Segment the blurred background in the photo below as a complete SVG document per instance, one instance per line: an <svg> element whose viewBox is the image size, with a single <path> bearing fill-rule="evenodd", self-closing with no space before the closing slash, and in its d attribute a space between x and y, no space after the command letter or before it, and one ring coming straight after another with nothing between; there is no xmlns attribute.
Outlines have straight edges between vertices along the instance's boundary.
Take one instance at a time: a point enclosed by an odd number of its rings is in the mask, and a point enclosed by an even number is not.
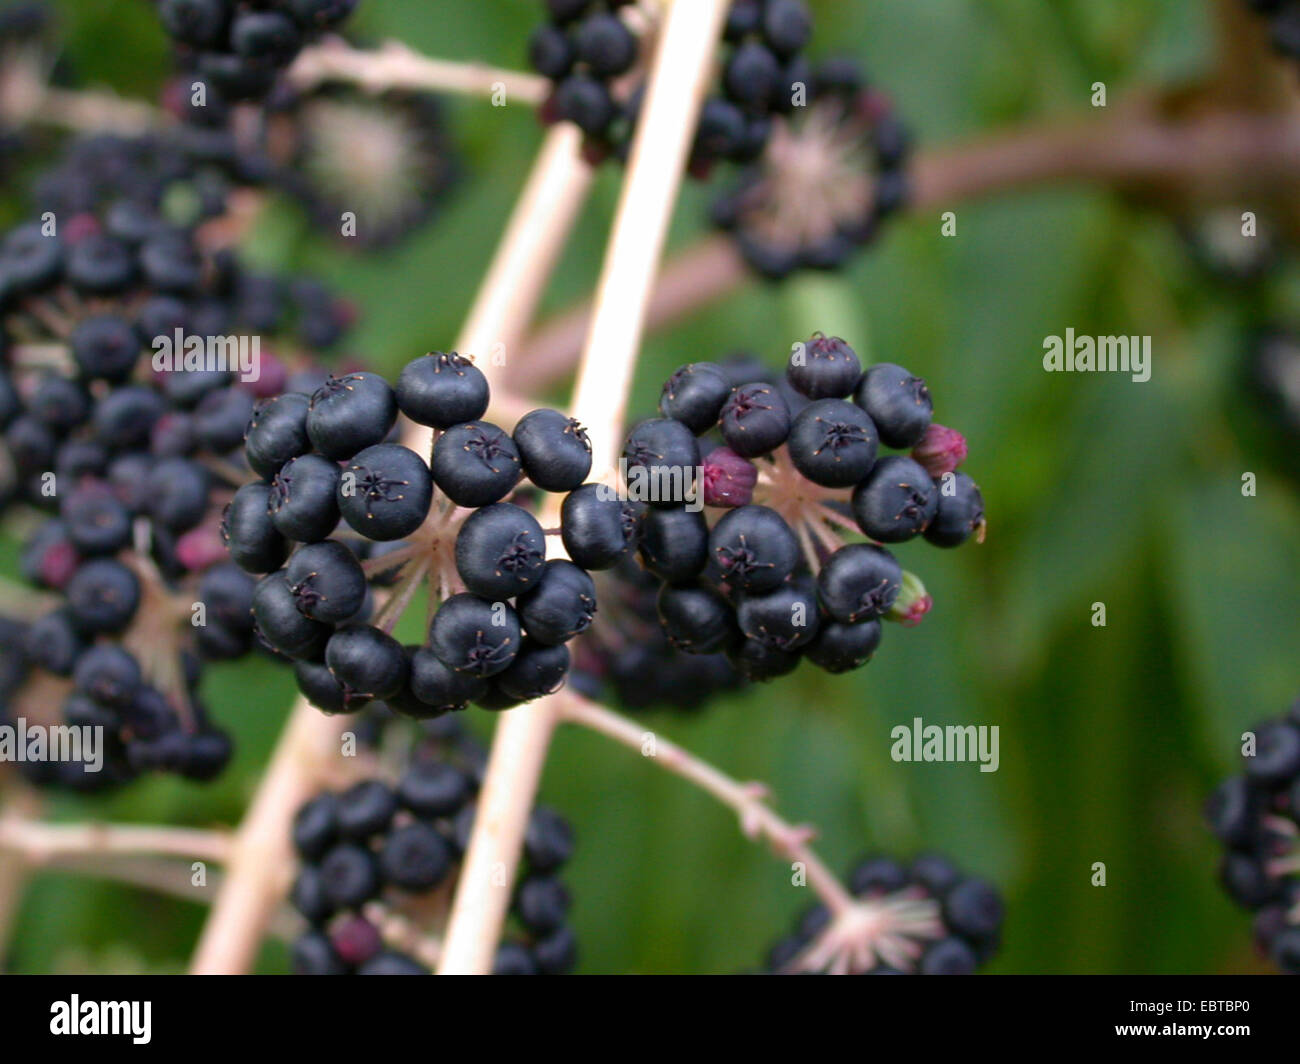
<svg viewBox="0 0 1300 1064"><path fill-rule="evenodd" d="M996 972L1223 972L1264 970L1250 947L1249 921L1215 885L1217 847L1199 818L1204 794L1233 767L1242 730L1288 705L1300 690L1300 521L1295 448L1247 388L1249 336L1267 322L1300 310L1300 279L1284 260L1261 294L1204 270L1175 222L1097 189L1059 187L958 207L958 237L940 238L938 211L904 216L844 271L771 286L755 279L722 302L648 338L637 374L634 413L652 412L662 380L679 364L748 349L778 367L794 341L818 329L845 337L867 358L900 362L930 381L937 420L965 432L990 521L986 543L948 553L906 543L898 556L923 577L936 605L919 629L892 627L871 666L838 679L807 668L774 684L719 698L700 714L648 713L647 722L740 778L768 781L784 816L820 827L819 852L840 870L865 853L940 850L1003 888L1009 908ZM815 54L852 52L894 100L922 150L1016 122L1087 117L1093 82L1105 81L1112 104L1131 91L1191 82L1208 72L1215 50L1210 4L1199 0L816 0ZM688 787L595 735L559 733L541 794L574 822L580 844L569 875L583 972L729 972L752 967L810 900L783 864L742 838L731 815ZM437 221L397 248L370 256L342 253L284 202L251 237L254 261L312 271L353 299L362 313L352 349L381 372L452 343L542 134L530 109L455 99L447 108L465 172ZM49 874L28 889L12 950L13 971L183 970L204 913L197 907L81 877ZM210 787L152 778L111 799L56 798L57 816L198 825L236 824L295 694L288 670L263 661L210 669L211 708L238 736L235 768ZM536 0L366 0L354 27L373 40L394 36L431 55L524 68L527 37L539 18ZM168 69L165 43L147 3L58 0L71 64L84 82L153 98ZM901 765L890 760L890 730L919 715L929 722L1000 726L1001 769L986 775L973 764ZM1075 332L1153 336L1152 380L1042 372L1043 337ZM591 292L618 189L619 171L607 166L545 302L548 314ZM707 230L708 189L691 185L680 203L672 245L683 248ZM284 947L268 942L260 969L286 971ZM0 210L5 225L18 217L12 174ZM1242 497L1244 472L1258 475L1257 496ZM1107 886L1091 886L1094 862L1105 862ZM1106 603L1107 626L1092 626L1093 603Z"/></svg>

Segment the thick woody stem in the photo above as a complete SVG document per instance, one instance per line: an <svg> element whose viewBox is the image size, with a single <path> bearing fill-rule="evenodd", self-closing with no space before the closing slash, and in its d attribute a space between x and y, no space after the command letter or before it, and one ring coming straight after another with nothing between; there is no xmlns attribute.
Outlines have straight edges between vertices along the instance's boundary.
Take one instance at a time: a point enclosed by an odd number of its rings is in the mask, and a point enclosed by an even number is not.
<svg viewBox="0 0 1300 1064"><path fill-rule="evenodd" d="M501 95L503 104L516 102L534 106L544 101L550 92L549 81L538 75L499 69L483 64L459 62L426 57L398 41L389 41L374 49L355 49L343 39L334 37L302 50L287 74L292 85L305 92L325 82L347 82L374 94L392 89L457 93L492 97Z"/></svg>
<svg viewBox="0 0 1300 1064"><path fill-rule="evenodd" d="M255 959L259 942L289 884L293 863L290 836L292 816L329 775L329 766L337 761L340 736L351 718L325 716L300 697L295 706L259 788L237 834L225 878L199 942L191 967L196 974L229 974L247 971ZM483 292L457 343L458 350L470 353L489 350L498 341L512 350L527 325L590 180L588 169L579 157L577 140L569 130L557 128L548 137L483 288L516 278L528 280L506 298ZM431 431L419 426L408 426L403 441L418 453L429 454ZM487 358L481 366L495 384L496 369Z"/></svg>
<svg viewBox="0 0 1300 1064"><path fill-rule="evenodd" d="M815 833L808 827L789 824L766 803L766 789L760 784L737 781L680 746L648 730L642 725L601 706L572 695L560 696L560 716L563 721L588 728L640 753L650 761L692 783L736 812L743 833L750 839L766 841L777 856L790 861L804 872L808 883L833 914L843 913L852 907L854 900L808 844Z"/></svg>
<svg viewBox="0 0 1300 1064"><path fill-rule="evenodd" d="M917 156L913 169L913 193L907 210L922 213L1021 189L1062 183L1095 183L1121 190L1236 191L1279 189L1300 177L1300 120L1291 115L1223 112L1179 122L1116 106L1114 115L1068 125L1051 122L998 133ZM722 299L753 278L730 237L711 234L674 258L660 275L646 312L650 329L664 328ZM569 372L578 356L592 315L590 302L565 311L527 340L515 388L530 393L545 390Z"/></svg>
<svg viewBox="0 0 1300 1064"><path fill-rule="evenodd" d="M643 113L635 139L596 300L596 313L584 352L572 414L587 426L593 442L593 477L605 476L617 453L627 395L644 325L646 308L679 189L729 0L683 0L671 4L651 70ZM507 909L524 834L561 702L552 696L507 712L498 726L447 931L439 974L481 974L489 972Z"/></svg>

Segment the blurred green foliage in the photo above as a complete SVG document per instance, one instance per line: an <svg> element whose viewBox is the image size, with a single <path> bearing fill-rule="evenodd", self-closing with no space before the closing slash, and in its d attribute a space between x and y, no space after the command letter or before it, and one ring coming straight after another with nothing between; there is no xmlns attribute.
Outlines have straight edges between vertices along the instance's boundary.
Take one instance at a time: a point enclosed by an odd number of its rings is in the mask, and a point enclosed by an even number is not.
<svg viewBox="0 0 1300 1064"><path fill-rule="evenodd" d="M653 715L648 722L740 777L769 781L785 815L821 827L820 851L841 868L866 851L940 849L1004 887L1010 909L998 972L1210 972L1254 969L1247 920L1215 887L1216 848L1199 821L1203 795L1233 764L1239 732L1290 703L1300 685L1300 510L1294 488L1241 448L1231 419L1253 414L1229 403L1250 311L1192 265L1170 223L1075 187L958 208L958 237L941 239L937 216L908 216L845 274L772 288L757 282L645 344L633 409L651 410L661 381L676 364L748 347L778 365L792 341L820 328L929 378L939 420L965 431L990 518L988 542L951 553L905 544L900 557L922 575L937 604L918 630L889 629L879 658L859 674L835 679L807 669L772 686L720 701L702 716ZM742 838L730 813L601 737L561 732L546 772L543 796L575 820L581 843L571 875L585 972L725 972L750 967L810 900L781 865ZM1132 87L1196 77L1212 53L1207 5L1185 0L817 0L819 45L852 50L892 94L924 147L1019 120L1083 113L1093 81L1106 81L1113 101ZM320 274L356 299L365 314L354 349L381 370L452 342L540 138L528 109L457 101L450 106L468 173L442 217L400 249L370 258L340 253L286 205L259 231L253 255ZM181 970L202 915L195 907L81 879L43 875L28 895L13 957L17 971L130 966ZM59 815L197 824L235 823L294 695L288 675L266 663L213 669L208 687L214 710L240 737L235 770L212 789L156 780L106 802L58 801ZM396 36L434 55L520 66L536 0L367 0L358 24L373 39ZM154 92L163 71L163 45L146 3L62 0L73 63L86 78L129 92ZM1155 337L1152 381L1043 373L1042 339L1072 326L1081 334L1142 333ZM889 729L914 717L1001 727L1001 769L892 763ZM592 289L618 188L618 172L607 169L546 299L551 311ZM700 233L708 191L689 188L677 215L675 247ZM1259 474L1258 498L1241 497L1242 472ZM283 969L283 950L268 946L264 969ZM1090 886L1093 862L1106 863L1107 886ZM1093 602L1106 603L1107 627L1092 627Z"/></svg>

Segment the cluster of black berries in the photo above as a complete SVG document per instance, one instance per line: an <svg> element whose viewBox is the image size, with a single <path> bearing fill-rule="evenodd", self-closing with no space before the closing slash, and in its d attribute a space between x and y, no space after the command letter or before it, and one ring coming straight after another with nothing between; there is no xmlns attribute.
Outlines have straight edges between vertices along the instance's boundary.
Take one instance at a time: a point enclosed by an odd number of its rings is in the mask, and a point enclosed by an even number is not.
<svg viewBox="0 0 1300 1064"><path fill-rule="evenodd" d="M819 973L885 975L970 975L994 956L1000 944L1004 907L997 889L982 879L963 876L952 862L939 854L918 856L908 867L888 857L865 858L851 871L848 886L855 900L854 913L839 923L825 905L812 906L800 919L794 931L770 948L763 970L769 974Z"/></svg>
<svg viewBox="0 0 1300 1064"><path fill-rule="evenodd" d="M785 378L797 401L788 401L780 387L762 380L736 386L724 368L711 362L684 366L664 385L659 417L641 423L629 433L622 456L628 497L649 503L639 526L641 564L659 578L658 616L666 636L682 652L725 655L747 680L769 680L789 673L805 658L829 672L845 672L866 663L880 644L882 618L918 621L931 604L921 585L884 546L922 536L933 545L952 548L984 532L983 502L978 488L968 475L954 471L967 454L965 440L953 430L932 424L932 403L926 383L895 364L876 364L864 372L857 355L844 341L819 334L793 351ZM698 438L717 429L721 444L705 453ZM911 455L877 456L879 446L912 450ZM866 535L868 542L844 542L844 533ZM705 511L720 515L711 524Z"/></svg>
<svg viewBox="0 0 1300 1064"><path fill-rule="evenodd" d="M252 650L251 579L227 561L217 532L218 514L244 478L241 444L257 396L282 390L295 375L315 381L313 348L333 345L347 326L347 310L316 282L249 273L230 252L212 248L200 234L201 225L225 212L223 196L201 192L189 162L151 138L93 137L71 143L66 158L38 180L33 199L39 219L0 237L0 508L34 507L45 514L22 550L21 571L43 612L23 627L9 654L21 664L26 682L7 691L0 709L11 718L105 728L104 765L96 772L76 759L60 766L28 762L41 781L88 788L108 787L146 770L173 771L194 779L211 779L229 759L230 741L208 721L198 692L202 660L234 659ZM189 207L182 221L172 215L178 198ZM267 346L256 352L247 341L250 332Z"/></svg>
<svg viewBox="0 0 1300 1064"><path fill-rule="evenodd" d="M1278 53L1290 59L1300 60L1300 3L1295 0L1243 0L1251 9L1268 20L1272 43Z"/></svg>
<svg viewBox="0 0 1300 1064"><path fill-rule="evenodd" d="M185 61L227 100L243 100L264 97L275 87L279 73L291 63L307 41L340 27L357 7L357 0L260 0L256 4L232 0L157 0L157 10L164 28L179 49Z"/></svg>
<svg viewBox="0 0 1300 1064"><path fill-rule="evenodd" d="M905 203L908 137L887 96L867 84L853 60L831 60L820 65L809 79L806 104L776 117L764 151L712 205L713 223L732 234L745 259L757 273L777 280L799 269L836 269L858 249L874 241L884 220Z"/></svg>
<svg viewBox="0 0 1300 1064"><path fill-rule="evenodd" d="M557 411L540 408L522 418L512 434L482 419L490 400L488 380L470 360L456 354L432 353L405 366L394 388L374 373L353 373L330 378L311 395L288 393L260 405L249 424L244 453L261 481L241 487L227 510L222 527L233 560L247 572L264 574L252 598L256 630L269 647L293 660L300 689L326 712L350 711L376 699L412 716L429 717L473 704L501 710L559 689L570 668L568 641L588 627L595 610L595 588L587 569L611 566L625 551L632 531L615 499L612 525L598 485L582 485L591 467L591 445L580 425ZM525 477L541 492L572 492L564 504L564 535L572 561L546 559L546 533L530 511L512 500ZM429 626L427 645L403 647L389 634L421 578L439 603ZM413 422L435 429L431 461L390 439L399 411ZM368 575L397 584L382 612L369 624Z"/></svg>
<svg viewBox="0 0 1300 1064"><path fill-rule="evenodd" d="M1206 817L1214 833L1228 849L1219 868L1222 885L1234 901L1256 913L1254 929L1257 945L1284 972L1300 975L1300 701L1281 719L1267 721L1252 729L1252 746L1243 749L1243 774L1222 782L1207 802Z"/></svg>
<svg viewBox="0 0 1300 1064"><path fill-rule="evenodd" d="M473 826L479 779L478 749L471 749L467 760L462 739L425 749L394 785L367 779L339 794L323 793L303 806L294 820L293 841L303 864L291 892L291 902L311 926L293 944L293 967L297 974L428 974L434 955L426 936L446 913ZM569 924L570 894L559 874L573 853L573 831L567 821L551 808L535 807L523 840L527 870L515 885L511 910L518 931L498 947L493 974L566 974L576 964L576 940Z"/></svg>
<svg viewBox="0 0 1300 1064"><path fill-rule="evenodd" d="M536 30L529 45L532 66L555 83L555 91L542 111L545 121L572 121L583 130L593 162L609 156L626 157L641 104L643 81L637 67L643 39L653 33L652 12L629 4L629 0L547 0L551 20ZM747 162L758 158L769 140L774 116L791 112L801 106L800 91L811 82L811 72L802 53L812 33L812 19L804 0L733 0L726 28L727 54L723 62L720 93L708 97L703 106L690 159L692 173L702 176L717 161Z"/></svg>

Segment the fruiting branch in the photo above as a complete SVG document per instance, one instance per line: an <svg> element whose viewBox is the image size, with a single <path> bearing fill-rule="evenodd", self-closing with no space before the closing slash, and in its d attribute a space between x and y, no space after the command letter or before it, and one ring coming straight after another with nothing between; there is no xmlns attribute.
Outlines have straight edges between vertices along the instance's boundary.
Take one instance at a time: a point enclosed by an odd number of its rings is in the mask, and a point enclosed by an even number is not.
<svg viewBox="0 0 1300 1064"><path fill-rule="evenodd" d="M743 833L752 840L765 840L776 855L802 867L808 883L832 912L837 914L848 911L854 900L808 844L816 833L811 827L789 824L767 804L768 791L763 784L739 782L690 752L638 723L608 709L572 694L559 695L560 720L588 728L640 753L650 761L692 783L736 812Z"/></svg>
<svg viewBox="0 0 1300 1064"><path fill-rule="evenodd" d="M235 840L225 879L197 947L191 970L198 974L231 974L249 970L264 930L289 886L293 863L289 832L294 813L330 775L339 755L339 738L352 719L346 716L328 717L299 697ZM456 342L458 351L489 354L497 342L510 351L526 327L581 203L589 176L577 153L575 136L563 128L550 132L465 328ZM430 434L424 427L408 425L403 441L418 453L429 454ZM491 292L491 286L513 277L532 279L521 291ZM497 373L491 357L480 361L491 382Z"/></svg>
<svg viewBox="0 0 1300 1064"><path fill-rule="evenodd" d="M628 390L641 339L648 302L712 66L712 56L728 9L728 0L695 0L671 5L649 77L643 115L636 134L595 305L597 309L587 341L571 414L587 427L593 442L593 477L605 475L618 450ZM558 704L554 696L510 711L498 727L481 793L475 825L456 892L439 969L440 974L469 974L489 972L509 900L509 892L491 887L492 882L511 882L555 723Z"/></svg>
<svg viewBox="0 0 1300 1064"><path fill-rule="evenodd" d="M487 97L502 92L504 100L536 106L546 99L550 89L546 79L536 75L500 69L483 64L457 62L426 57L398 41L388 41L374 49L356 49L341 38L332 37L303 50L288 71L288 78L295 87L305 91L327 82L348 82L367 92L378 93L393 89L460 93Z"/></svg>

